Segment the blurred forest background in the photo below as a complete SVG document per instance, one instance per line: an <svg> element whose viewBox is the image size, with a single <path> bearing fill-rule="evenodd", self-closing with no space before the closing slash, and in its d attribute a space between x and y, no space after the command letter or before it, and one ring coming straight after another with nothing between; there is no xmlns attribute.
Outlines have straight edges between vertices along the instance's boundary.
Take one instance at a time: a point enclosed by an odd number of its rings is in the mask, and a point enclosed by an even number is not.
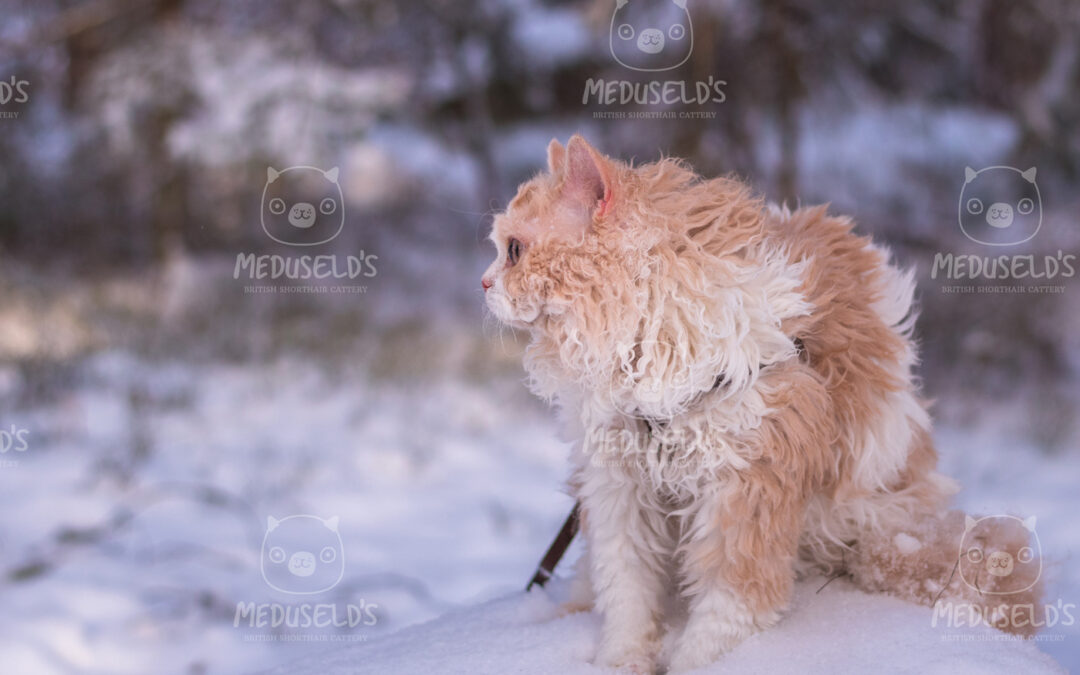
<svg viewBox="0 0 1080 675"><path fill-rule="evenodd" d="M1080 288L1068 277L1060 294L946 293L931 274L935 253L997 255L964 237L956 221L965 166L1037 167L1044 221L1038 236L1008 253L1041 256L1080 252L1080 4L1067 0L852 1L796 0L688 0L696 42L689 62L665 75L633 73L612 60L607 36L614 0L313 0L0 0L0 82L27 82L28 101L0 96L0 183L0 430L28 432L28 448L0 456L0 644L21 672L154 672L241 672L328 645L251 642L234 624L235 604L267 595L256 562L267 515L340 515L350 567L336 598L379 602L379 632L438 615L445 609L518 589L569 506L559 491L565 453L547 413L521 387L520 338L485 319L478 279L494 251L486 241L491 216L543 162L547 141L580 132L608 154L641 162L667 155L683 156L704 175L736 173L771 199L792 205L830 202L918 270L923 379L936 407L945 466L968 484L967 504L979 511L1035 513L1061 563L1056 588L1080 598L1074 553L1080 546L1069 501L1080 463ZM259 227L267 167L339 167L346 226L320 253L378 256L362 293L255 294L233 273L238 254L290 254ZM724 80L724 98L705 119L604 119L583 95L588 80L709 79ZM1045 649L1079 669L1076 636ZM629 106L619 110L678 110L680 106Z"/></svg>

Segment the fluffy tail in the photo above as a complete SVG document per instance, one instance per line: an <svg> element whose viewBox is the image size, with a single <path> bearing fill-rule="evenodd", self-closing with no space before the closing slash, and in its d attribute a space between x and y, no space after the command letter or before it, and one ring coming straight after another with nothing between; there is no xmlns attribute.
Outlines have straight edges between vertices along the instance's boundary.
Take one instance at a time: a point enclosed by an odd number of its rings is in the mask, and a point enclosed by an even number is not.
<svg viewBox="0 0 1080 675"><path fill-rule="evenodd" d="M868 591L881 592L933 607L935 621L941 620L951 627L985 624L1013 634L1032 636L1042 624L1042 558L1034 518L1023 519L1005 515L976 518L955 510L939 517L926 517L903 530L871 535L859 540L853 560L847 566L857 585Z"/></svg>

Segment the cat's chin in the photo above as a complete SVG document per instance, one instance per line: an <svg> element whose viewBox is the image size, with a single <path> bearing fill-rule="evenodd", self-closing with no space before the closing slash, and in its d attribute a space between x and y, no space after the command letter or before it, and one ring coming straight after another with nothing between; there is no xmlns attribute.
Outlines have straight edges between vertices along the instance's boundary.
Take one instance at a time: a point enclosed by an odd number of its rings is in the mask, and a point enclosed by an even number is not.
<svg viewBox="0 0 1080 675"><path fill-rule="evenodd" d="M537 308L533 309L527 314L517 312L507 297L502 293L492 290L487 294L486 303L489 309L499 321L514 328L529 329L539 316L541 311Z"/></svg>
<svg viewBox="0 0 1080 675"><path fill-rule="evenodd" d="M500 319L504 324L514 329L532 332L536 329L536 320L539 314L527 320L518 318Z"/></svg>

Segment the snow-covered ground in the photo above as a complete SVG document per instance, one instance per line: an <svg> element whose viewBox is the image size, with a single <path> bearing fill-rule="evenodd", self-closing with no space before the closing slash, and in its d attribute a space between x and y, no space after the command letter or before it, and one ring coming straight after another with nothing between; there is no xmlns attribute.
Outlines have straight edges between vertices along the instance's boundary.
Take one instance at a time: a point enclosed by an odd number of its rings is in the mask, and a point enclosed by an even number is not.
<svg viewBox="0 0 1080 675"><path fill-rule="evenodd" d="M298 356L256 363L153 361L111 350L82 362L67 385L46 402L15 411L3 423L26 430L27 449L5 453L0 475L0 539L4 575L0 585L0 647L6 673L244 673L293 661L316 663L345 643L363 641L380 673L466 653L469 642L453 627L506 625L489 634L514 640L525 660L547 652L560 670L585 673L596 618L582 616L525 627L530 621L550 618L550 605L543 598L514 599L571 504L560 492L566 449L555 437L550 414L524 391L516 370L472 380L457 375L408 383L375 378L361 365L333 367ZM820 636L842 637L856 667L878 653L925 652L925 662L883 661L942 672L983 654L967 666L1031 671L1039 662L1028 652L994 643L941 645L949 631L929 628L930 611L863 599L836 583L818 599L803 588L789 624L734 655L722 668L755 665L761 670L798 650L810 668L838 667L835 654L815 642ZM1080 579L1073 555L1080 550L1080 528L1076 527L1075 457L1044 458L1032 449L952 429L939 433L947 469L967 484L960 503L979 512L1036 514L1052 602L1080 601ZM329 591L309 596L282 594L265 582L259 562L268 517L283 519L296 514L338 519L345 565L343 579ZM317 625L253 627L248 605L273 615L323 605L345 623L351 605L363 620L338 628ZM1071 669L1080 669L1076 626L1047 629L1039 646ZM388 633L501 596L509 598L391 638ZM470 671L476 662L441 663L444 671ZM8 370L0 380L9 389L20 386L19 373ZM883 622L864 643L870 615ZM507 664L515 652L505 650L491 662ZM896 634L897 641L883 647L882 636ZM489 338L489 349L499 351L499 339ZM421 639L406 655L402 644Z"/></svg>
<svg viewBox="0 0 1080 675"><path fill-rule="evenodd" d="M1063 670L1031 643L1006 640L991 628L967 630L959 637L945 635L926 621L925 610L892 598L863 594L841 580L823 588L819 578L798 584L789 618L771 631L754 636L717 663L693 672L715 675L731 673L772 675L779 673L819 674L884 672L927 673L957 675L1000 675L1059 673ZM291 663L271 671L267 675L341 675L364 672L425 675L429 673L551 675L594 675L612 671L589 664L599 632L599 617L590 613L561 616L558 603L544 591L522 594L449 615L419 627L406 629L377 643L342 649L315 660Z"/></svg>
<svg viewBox="0 0 1080 675"><path fill-rule="evenodd" d="M306 514L339 518L345 563L345 578L317 602L374 606L375 625L360 624L357 631L296 631L296 639L366 639L517 588L570 499L556 493L564 451L516 382L490 383L435 382L409 387L366 383L360 375L328 372L317 363L286 359L256 366L149 364L117 352L90 359L80 376L85 381L46 406L20 412L12 424L27 431L27 450L6 452L0 478L4 513L0 525L5 577L0 588L0 648L7 672L185 672L198 665L210 672L241 672L322 646L257 641L280 632L235 625L237 603L297 603L311 598L278 595L264 580L258 563L267 518Z"/></svg>

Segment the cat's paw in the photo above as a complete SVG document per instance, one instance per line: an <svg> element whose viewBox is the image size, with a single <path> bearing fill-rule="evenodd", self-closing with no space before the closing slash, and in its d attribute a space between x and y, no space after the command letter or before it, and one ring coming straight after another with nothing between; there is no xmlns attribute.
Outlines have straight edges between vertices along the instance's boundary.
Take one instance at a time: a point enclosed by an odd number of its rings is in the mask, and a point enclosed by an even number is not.
<svg viewBox="0 0 1080 675"><path fill-rule="evenodd" d="M752 623L712 616L692 618L683 633L676 642L669 664L668 673L672 675L698 669L717 661L756 631Z"/></svg>
<svg viewBox="0 0 1080 675"><path fill-rule="evenodd" d="M656 668L655 650L651 643L630 645L626 644L617 644L609 642L601 645L594 660L594 665L617 669L621 672L636 675L654 675Z"/></svg>
<svg viewBox="0 0 1080 675"><path fill-rule="evenodd" d="M557 613L557 617L561 618L562 617L584 612L588 612L592 610L593 606L591 602L580 601L574 600L570 600L559 605Z"/></svg>
<svg viewBox="0 0 1080 675"><path fill-rule="evenodd" d="M713 639L710 643L690 644L681 639L673 652L671 660L667 666L667 674L674 675L699 669L704 666L718 661L735 645L728 639Z"/></svg>

